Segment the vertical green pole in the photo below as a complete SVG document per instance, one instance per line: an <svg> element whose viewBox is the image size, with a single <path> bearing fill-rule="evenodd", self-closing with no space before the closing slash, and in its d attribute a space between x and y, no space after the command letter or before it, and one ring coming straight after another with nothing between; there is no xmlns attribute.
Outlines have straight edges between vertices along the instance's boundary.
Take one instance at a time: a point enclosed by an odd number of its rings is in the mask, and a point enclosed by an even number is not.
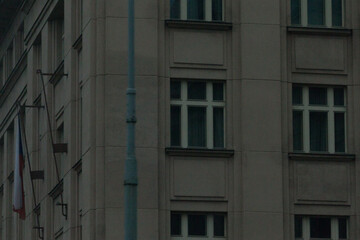
<svg viewBox="0 0 360 240"><path fill-rule="evenodd" d="M135 153L135 126L136 122L135 105L135 98L136 94L134 76L134 0L128 0L128 77L127 100L127 148L127 153L125 165L125 177L124 181L125 199L125 240L137 240L137 186L138 182L137 177L137 165Z"/></svg>

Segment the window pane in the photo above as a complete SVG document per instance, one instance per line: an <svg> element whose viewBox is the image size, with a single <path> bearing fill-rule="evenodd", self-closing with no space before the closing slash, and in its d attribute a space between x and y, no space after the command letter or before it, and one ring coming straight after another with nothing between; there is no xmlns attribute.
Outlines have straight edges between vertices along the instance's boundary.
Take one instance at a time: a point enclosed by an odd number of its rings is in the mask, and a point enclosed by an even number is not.
<svg viewBox="0 0 360 240"><path fill-rule="evenodd" d="M300 0L291 0L291 24L294 25L299 25L300 23L300 17L301 15L300 8L301 10L300 5Z"/></svg>
<svg viewBox="0 0 360 240"><path fill-rule="evenodd" d="M180 146L181 132L181 117L180 119L181 111L181 107L179 106L171 106L171 134L170 132L171 138L171 146Z"/></svg>
<svg viewBox="0 0 360 240"><path fill-rule="evenodd" d="M330 238L331 236L331 223L330 218L310 218L310 237L313 238Z"/></svg>
<svg viewBox="0 0 360 240"><path fill-rule="evenodd" d="M308 0L308 24L311 25L324 25L324 0Z"/></svg>
<svg viewBox="0 0 360 240"><path fill-rule="evenodd" d="M327 89L325 88L312 87L310 88L309 89L309 104L316 105L327 105Z"/></svg>
<svg viewBox="0 0 360 240"><path fill-rule="evenodd" d="M342 88L334 88L334 105L339 106L344 106L344 89Z"/></svg>
<svg viewBox="0 0 360 240"><path fill-rule="evenodd" d="M302 98L302 87L300 87L294 86L292 89L292 101L293 105L299 105L303 103Z"/></svg>
<svg viewBox="0 0 360 240"><path fill-rule="evenodd" d="M222 21L222 0L212 0L212 20L217 21Z"/></svg>
<svg viewBox="0 0 360 240"><path fill-rule="evenodd" d="M327 151L327 112L310 112L310 150L313 151Z"/></svg>
<svg viewBox="0 0 360 240"><path fill-rule="evenodd" d="M206 145L206 108L204 107L188 107L188 145L192 147L205 147Z"/></svg>
<svg viewBox="0 0 360 240"><path fill-rule="evenodd" d="M332 26L339 27L343 26L342 25L342 0L332 0Z"/></svg>
<svg viewBox="0 0 360 240"><path fill-rule="evenodd" d="M170 91L170 95L171 99L180 99L181 97L181 82L179 81L171 81Z"/></svg>
<svg viewBox="0 0 360 240"><path fill-rule="evenodd" d="M188 99L197 100L205 100L206 98L206 83L204 82L188 82Z"/></svg>
<svg viewBox="0 0 360 240"><path fill-rule="evenodd" d="M176 214L172 213L171 216L171 234L172 236L177 235L181 235L181 214Z"/></svg>
<svg viewBox="0 0 360 240"><path fill-rule="evenodd" d="M204 0L187 0L187 18L191 20L203 20L204 18Z"/></svg>
<svg viewBox="0 0 360 240"><path fill-rule="evenodd" d="M170 18L173 19L180 19L180 0L170 0Z"/></svg>
<svg viewBox="0 0 360 240"><path fill-rule="evenodd" d="M293 150L295 151L299 151L303 149L303 140L302 136L303 132L303 118L302 111L293 111Z"/></svg>
<svg viewBox="0 0 360 240"><path fill-rule="evenodd" d="M338 220L339 234L339 238L342 239L347 239L347 222L346 218L339 218Z"/></svg>
<svg viewBox="0 0 360 240"><path fill-rule="evenodd" d="M214 236L225 236L225 219L224 215L214 215Z"/></svg>
<svg viewBox="0 0 360 240"><path fill-rule="evenodd" d="M295 238L302 238L302 217L298 216L295 216Z"/></svg>
<svg viewBox="0 0 360 240"><path fill-rule="evenodd" d="M214 141L214 147L217 148L223 148L224 146L224 109L222 108L214 108L213 111L213 123Z"/></svg>
<svg viewBox="0 0 360 240"><path fill-rule="evenodd" d="M191 236L205 236L206 234L206 215L188 215L188 235Z"/></svg>
<svg viewBox="0 0 360 240"><path fill-rule="evenodd" d="M224 84L222 83L213 83L213 100L219 101L223 101L224 99L224 86L223 88Z"/></svg>
<svg viewBox="0 0 360 240"><path fill-rule="evenodd" d="M345 152L345 121L344 117L345 117L344 113L335 113L335 152Z"/></svg>

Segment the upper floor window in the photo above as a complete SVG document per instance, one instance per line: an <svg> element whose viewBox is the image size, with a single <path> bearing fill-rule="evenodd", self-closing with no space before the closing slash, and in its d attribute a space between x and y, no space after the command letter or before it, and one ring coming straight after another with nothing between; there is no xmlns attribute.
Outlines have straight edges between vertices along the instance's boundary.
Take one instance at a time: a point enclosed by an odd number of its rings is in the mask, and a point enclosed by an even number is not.
<svg viewBox="0 0 360 240"><path fill-rule="evenodd" d="M321 87L293 86L292 91L293 117L293 151L314 152L326 152L333 153L346 151L346 104L345 89L342 87Z"/></svg>
<svg viewBox="0 0 360 240"><path fill-rule="evenodd" d="M224 83L220 82L200 81L171 81L171 89L170 93L171 101L171 146L186 147L220 148L224 148L225 143L224 138L224 126L225 114L224 110L225 106L225 94Z"/></svg>
<svg viewBox="0 0 360 240"><path fill-rule="evenodd" d="M291 25L297 25L307 27L343 27L344 23L343 19L344 15L344 4L343 0L291 0Z"/></svg>
<svg viewBox="0 0 360 240"><path fill-rule="evenodd" d="M298 240L325 239L323 240L344 240L348 239L347 218L345 217L337 217L315 216L295 216L295 239Z"/></svg>
<svg viewBox="0 0 360 240"><path fill-rule="evenodd" d="M171 240L194 239L226 239L226 218L225 214L219 213L209 213L211 214L203 213L171 213Z"/></svg>
<svg viewBox="0 0 360 240"><path fill-rule="evenodd" d="M170 0L170 15L171 19L191 20L212 21L223 21L223 4L222 0Z"/></svg>

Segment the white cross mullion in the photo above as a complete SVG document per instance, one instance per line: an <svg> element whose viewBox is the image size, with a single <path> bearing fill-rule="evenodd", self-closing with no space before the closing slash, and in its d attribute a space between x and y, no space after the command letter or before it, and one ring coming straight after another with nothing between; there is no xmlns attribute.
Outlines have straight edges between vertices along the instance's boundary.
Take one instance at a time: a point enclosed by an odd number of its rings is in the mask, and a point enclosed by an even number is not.
<svg viewBox="0 0 360 240"><path fill-rule="evenodd" d="M339 234L338 223L338 219L336 218L331 218L331 239L334 240L338 240Z"/></svg>
<svg viewBox="0 0 360 240"><path fill-rule="evenodd" d="M303 240L310 240L310 218L308 217L303 217L302 222L303 227L302 232Z"/></svg>
<svg viewBox="0 0 360 240"><path fill-rule="evenodd" d="M334 113L333 109L334 103L334 97L333 88L328 88L327 91L327 99L329 108L330 108L327 115L328 117L328 149L329 153L334 153L335 151L335 132Z"/></svg>
<svg viewBox="0 0 360 240"><path fill-rule="evenodd" d="M208 239L213 239L214 235L214 226L213 222L214 216L213 214L209 214L208 216L207 214L207 227L206 225L207 235Z"/></svg>
<svg viewBox="0 0 360 240"><path fill-rule="evenodd" d="M328 27L332 27L332 6L331 1L333 0L325 0L325 26Z"/></svg>
<svg viewBox="0 0 360 240"><path fill-rule="evenodd" d="M187 0L180 0L180 19L183 20L187 20Z"/></svg>
<svg viewBox="0 0 360 240"><path fill-rule="evenodd" d="M301 2L301 24L302 26L306 26L308 25L308 21L307 6L308 5L307 2L309 0L300 0Z"/></svg>
<svg viewBox="0 0 360 240"><path fill-rule="evenodd" d="M187 133L188 129L188 107L186 103L187 95L187 83L184 81L182 81L181 84L181 146L185 148L189 147L188 146L188 135Z"/></svg>
<svg viewBox="0 0 360 240"><path fill-rule="evenodd" d="M204 1L205 5L205 21L212 21L212 0L204 0L205 2Z"/></svg>
<svg viewBox="0 0 360 240"><path fill-rule="evenodd" d="M214 143L213 138L214 133L213 132L213 107L211 103L213 98L212 84L211 82L207 82L206 85L206 92L207 92L206 96L208 105L206 109L206 144L208 148L213 148Z"/></svg>
<svg viewBox="0 0 360 240"><path fill-rule="evenodd" d="M303 114L303 148L304 152L309 152L310 150L310 122L309 118L310 118L309 110L305 108L304 107ZM309 89L306 87L304 87L303 90L303 103L306 108L309 104Z"/></svg>

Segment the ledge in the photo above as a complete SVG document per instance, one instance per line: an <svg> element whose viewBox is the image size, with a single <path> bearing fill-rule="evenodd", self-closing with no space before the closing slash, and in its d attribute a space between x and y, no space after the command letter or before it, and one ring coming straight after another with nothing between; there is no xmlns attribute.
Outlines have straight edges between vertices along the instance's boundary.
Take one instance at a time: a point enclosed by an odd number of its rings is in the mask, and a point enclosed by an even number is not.
<svg viewBox="0 0 360 240"><path fill-rule="evenodd" d="M287 26L287 31L291 33L297 33L313 35L319 35L346 36L351 36L352 34L352 29L338 28L324 28L304 27L297 27L289 26L288 28Z"/></svg>
<svg viewBox="0 0 360 240"><path fill-rule="evenodd" d="M289 153L288 155L290 160L298 160L311 161L311 160L318 161L342 161L340 162L349 161L354 161L356 156L355 154L329 154L323 153L325 154L317 153Z"/></svg>
<svg viewBox="0 0 360 240"><path fill-rule="evenodd" d="M229 158L233 156L234 154L234 150L220 149L204 149L184 148L165 148L165 153L170 156L183 156L202 157L216 157Z"/></svg>
<svg viewBox="0 0 360 240"><path fill-rule="evenodd" d="M219 30L224 31L231 30L232 28L232 23L226 22L203 21L198 21L178 20L165 20L165 23L167 27L173 28L192 29L196 29L215 30Z"/></svg>

